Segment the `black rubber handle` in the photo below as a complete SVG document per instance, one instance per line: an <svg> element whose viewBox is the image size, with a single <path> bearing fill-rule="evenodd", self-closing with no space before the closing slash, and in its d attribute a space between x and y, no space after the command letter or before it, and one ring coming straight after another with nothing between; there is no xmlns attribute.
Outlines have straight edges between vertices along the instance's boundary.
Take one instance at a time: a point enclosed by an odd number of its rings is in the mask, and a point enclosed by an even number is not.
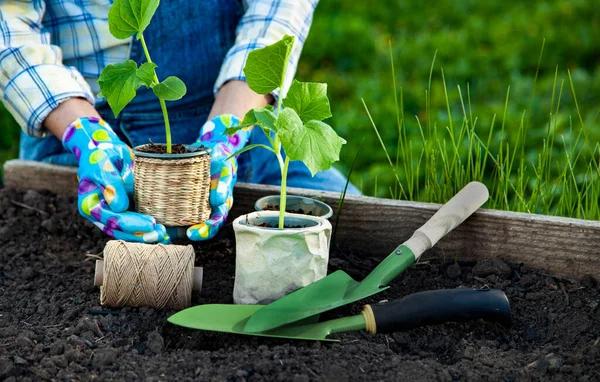
<svg viewBox="0 0 600 382"><path fill-rule="evenodd" d="M482 319L492 321L507 326L511 324L510 306L507 297L501 290L493 289L443 289L416 293L409 295L400 300L382 304L375 304L371 305L375 320L377 333L388 333L406 330L426 325L440 324L451 321L466 321L474 319Z"/></svg>

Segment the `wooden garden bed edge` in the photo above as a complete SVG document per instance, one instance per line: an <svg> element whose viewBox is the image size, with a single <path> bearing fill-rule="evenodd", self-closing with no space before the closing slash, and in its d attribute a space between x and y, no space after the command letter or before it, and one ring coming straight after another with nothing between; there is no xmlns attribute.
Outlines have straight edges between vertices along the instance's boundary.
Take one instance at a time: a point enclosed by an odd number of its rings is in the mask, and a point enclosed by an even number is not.
<svg viewBox="0 0 600 382"><path fill-rule="evenodd" d="M600 275L600 222L523 213L482 209L442 240L423 257L423 262L433 256L452 260L495 258L543 269L554 274L579 278L586 274ZM439 208L439 204L391 200L360 196L347 196L341 215L336 240L338 244L347 245L366 256L383 257L404 241ZM59 194L75 195L77 189L76 168L22 160L11 160L4 164L5 186L26 189L46 189ZM254 201L262 196L279 193L279 187L251 184L237 183L234 193L234 206L231 214L232 218L253 210ZM338 193L289 188L289 194L316 197L331 205L336 211L339 198Z"/></svg>

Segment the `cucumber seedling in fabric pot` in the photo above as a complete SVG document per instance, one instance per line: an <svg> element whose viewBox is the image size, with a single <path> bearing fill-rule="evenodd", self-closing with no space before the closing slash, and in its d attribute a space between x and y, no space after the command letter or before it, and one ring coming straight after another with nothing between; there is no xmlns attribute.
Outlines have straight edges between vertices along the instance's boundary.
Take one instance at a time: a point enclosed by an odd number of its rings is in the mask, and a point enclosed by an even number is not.
<svg viewBox="0 0 600 382"><path fill-rule="evenodd" d="M186 92L186 85L178 78L172 75L160 82L156 73L157 66L152 60L143 35L159 5L159 0L114 0L108 15L110 33L118 39L127 39L135 36L140 42L147 61L139 66L132 60L109 65L103 70L98 80L102 97L106 98L113 112L115 117L132 101L140 87L150 88L157 97L164 117L166 143L158 144L151 142L134 148L135 177L134 184L134 198L137 211L155 217L156 221L167 226L189 226L203 222L209 218L210 212L209 198L210 184L210 155L207 149L201 146L192 146L172 143L166 102L182 99Z"/></svg>
<svg viewBox="0 0 600 382"><path fill-rule="evenodd" d="M312 174L329 169L338 158L341 148L346 142L323 120L331 116L326 84L301 82L294 80L283 102L278 102L276 112L272 106L253 109L246 114L241 124L228 130L229 135L252 126L262 129L271 145L251 144L233 155L254 149L264 149L273 153L281 169L281 191L279 197L279 211L257 211L237 218L233 224L236 237L236 274L234 290L234 302L246 304L268 303L325 276L327 271L331 226L327 219L321 217L286 213L286 185L289 162L295 160L303 161ZM258 94L268 94L283 87L290 54L293 48L294 37L285 35L283 39L272 45L250 52L244 70L249 87Z"/></svg>

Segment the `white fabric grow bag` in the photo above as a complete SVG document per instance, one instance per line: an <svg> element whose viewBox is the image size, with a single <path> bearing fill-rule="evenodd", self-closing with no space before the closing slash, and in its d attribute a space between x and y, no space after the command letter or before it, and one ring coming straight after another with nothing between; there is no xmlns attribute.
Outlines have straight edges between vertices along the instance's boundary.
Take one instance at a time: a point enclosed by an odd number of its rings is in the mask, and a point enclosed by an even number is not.
<svg viewBox="0 0 600 382"><path fill-rule="evenodd" d="M295 214L285 214L286 225L297 226L311 225L305 228L287 228L283 230L256 226L257 224L266 223L276 226L280 213L276 211L259 211L238 217L233 223L236 240L236 271L233 297L236 304L267 304L324 277L327 273L330 239L332 227L328 220L317 217Z"/></svg>

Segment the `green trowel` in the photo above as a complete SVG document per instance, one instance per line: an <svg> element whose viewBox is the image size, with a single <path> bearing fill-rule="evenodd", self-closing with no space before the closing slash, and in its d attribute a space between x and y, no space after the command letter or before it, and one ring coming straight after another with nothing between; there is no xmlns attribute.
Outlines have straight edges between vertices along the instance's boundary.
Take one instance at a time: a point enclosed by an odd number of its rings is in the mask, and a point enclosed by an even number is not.
<svg viewBox="0 0 600 382"><path fill-rule="evenodd" d="M260 336L297 339L302 340L315 340L338 341L327 339L328 334L364 330L370 333L387 333L406 330L425 325L439 324L451 321L464 321L476 319L483 319L507 325L511 322L509 302L505 294L499 290L482 289L478 290L466 289L448 289L416 293L389 303L366 305L361 314L322 322L317 322L311 317L298 322L263 332L251 333L244 332L244 327L251 316L263 306L257 305L200 305L183 310L169 317L168 321L174 324L194 329Z"/></svg>
<svg viewBox="0 0 600 382"><path fill-rule="evenodd" d="M371 272L362 282L357 282L346 273L340 270L329 275L274 302L259 309L248 319L243 328L244 332L254 333L263 332L360 300L387 289L389 283L442 238L461 223L487 201L489 194L487 188L481 183L472 181L444 205L420 228L413 234L411 238L398 247Z"/></svg>

